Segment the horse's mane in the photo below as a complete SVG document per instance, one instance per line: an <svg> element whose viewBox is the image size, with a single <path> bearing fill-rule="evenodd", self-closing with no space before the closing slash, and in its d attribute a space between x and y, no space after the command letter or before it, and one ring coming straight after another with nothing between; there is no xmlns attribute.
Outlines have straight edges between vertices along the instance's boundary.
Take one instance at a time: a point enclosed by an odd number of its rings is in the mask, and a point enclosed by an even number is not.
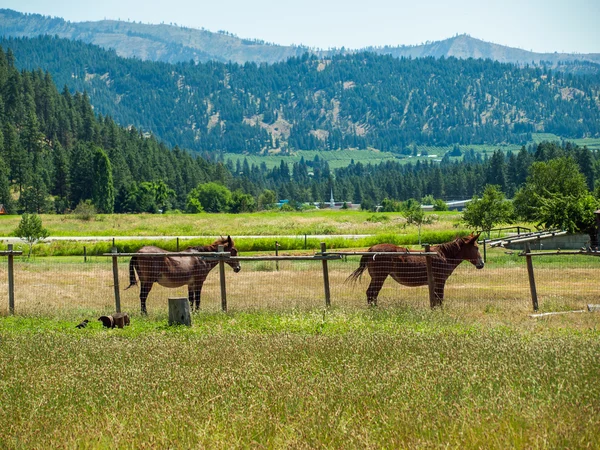
<svg viewBox="0 0 600 450"><path fill-rule="evenodd" d="M211 244L204 246L190 247L197 251L202 252L210 252L217 251L219 245L223 245L224 247L228 247L227 246L229 239L231 239L231 247L233 247L234 246L233 239L229 238L230 237L220 237Z"/></svg>
<svg viewBox="0 0 600 450"><path fill-rule="evenodd" d="M455 255L460 251L463 241L460 237L458 237L452 241L440 244L436 246L438 252L446 257L451 257Z"/></svg>

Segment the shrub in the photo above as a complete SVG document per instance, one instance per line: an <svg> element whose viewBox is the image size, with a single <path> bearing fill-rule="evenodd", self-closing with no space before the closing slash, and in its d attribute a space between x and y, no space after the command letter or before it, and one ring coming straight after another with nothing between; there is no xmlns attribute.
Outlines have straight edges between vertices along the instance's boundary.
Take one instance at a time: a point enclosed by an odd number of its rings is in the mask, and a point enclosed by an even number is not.
<svg viewBox="0 0 600 450"><path fill-rule="evenodd" d="M81 200L75 209L72 214L79 220L88 221L95 219L97 212L96 208L90 200Z"/></svg>

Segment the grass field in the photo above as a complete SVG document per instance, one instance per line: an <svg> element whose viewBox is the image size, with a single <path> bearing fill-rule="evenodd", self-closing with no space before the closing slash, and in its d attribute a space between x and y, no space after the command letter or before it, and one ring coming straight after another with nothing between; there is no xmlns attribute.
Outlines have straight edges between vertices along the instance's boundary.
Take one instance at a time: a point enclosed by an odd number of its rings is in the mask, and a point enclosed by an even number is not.
<svg viewBox="0 0 600 450"><path fill-rule="evenodd" d="M388 280L381 292L378 308L367 308L365 296L368 274L357 286L343 282L358 265L357 257L329 263L332 307L325 309L321 262L246 262L238 275L226 268L229 313L220 312L218 271L211 272L203 289L201 313L194 313L191 328L167 325L167 296L186 296L187 288L170 289L155 287L150 293L147 318L139 315L138 287L121 292L121 307L132 315L132 325L123 329L105 330L95 318L115 309L111 260L96 256L83 263L81 256L17 258L15 269L16 316L9 316L5 301L0 306L0 448L312 448L600 448L600 364L600 313L578 313L532 318L524 258L497 249L489 250L487 267L480 271L463 262L447 283L444 309L429 310L427 288L408 289ZM199 229L221 226L241 232L281 233L277 226L290 230L327 225L333 230L348 229L414 233L393 214L374 220L371 213L342 214L321 211L312 213L178 216L106 216L88 226L69 217L43 216L44 225L65 235L88 233L102 235L112 226L124 234L170 232L200 223ZM541 312L569 311L597 301L598 258L563 256L534 259ZM456 215L448 213L429 232L447 232ZM128 259L122 257L118 266L121 289L128 283ZM0 292L7 292L6 264L0 264ZM10 230L18 219L1 217L0 230ZM91 320L87 329L74 328L84 317Z"/></svg>
<svg viewBox="0 0 600 450"><path fill-rule="evenodd" d="M596 314L530 319L521 315L503 316L491 313L476 320L454 313L398 308L351 310L336 308L329 310L274 312L202 313L194 316L193 327L167 327L165 315L149 319L133 318L131 327L105 331L97 321L81 331L74 328L72 321L56 318L0 318L0 448L303 448L596 448L600 447L599 367L600 336Z"/></svg>
<svg viewBox="0 0 600 450"><path fill-rule="evenodd" d="M277 210L252 213L222 214L127 214L97 215L95 219L88 221L78 219L73 215L62 215L44 214L40 215L44 227L48 229L51 236L214 236L231 234L232 236L295 235L372 234L407 232L406 219L399 213L374 213L365 211L315 210L296 212L285 212ZM461 218L458 212L440 212L435 215L440 219L432 225L424 227L429 230L446 230ZM0 236L9 236L17 227L21 219L18 215L0 216ZM417 230L413 227L408 230Z"/></svg>
<svg viewBox="0 0 600 450"><path fill-rule="evenodd" d="M388 161L394 161L402 163L433 160L440 160L445 154L453 149L454 145L442 146L430 146L418 145L417 152L418 156L407 156L389 152L385 152L374 149L358 150L317 151L307 150L298 150L289 154L249 155L226 153L223 159L232 161L234 165L238 162L243 163L245 158L250 165L259 165L264 162L268 168L278 167L282 160L291 165L295 162L299 162L303 158L307 161L312 161L317 154L320 159L327 161L331 169L346 167L352 162L366 164L378 164ZM572 142L582 147L586 146L592 150L600 150L600 139L596 138L564 139L554 134L548 133L532 133L532 141L525 145L538 144L543 141L558 142L565 140ZM489 157L495 150L518 152L523 145L517 144L485 144L483 145L462 145L458 146L463 153L471 149L477 153L487 154ZM451 160L459 160L463 157L451 157Z"/></svg>
<svg viewBox="0 0 600 450"><path fill-rule="evenodd" d="M73 215L41 215L43 226L48 229L51 237L61 237L88 236L92 242L76 242L72 240L49 240L34 247L34 255L48 256L82 255L84 244L88 254L100 254L110 251L113 242L109 239L94 242L94 237L133 237L133 239L115 241L120 252L137 251L141 245L155 245L175 251L178 237L184 237L180 242L180 247L210 244L216 236L230 234L235 240L237 248L243 252L273 250L277 239L281 245L281 250L317 250L321 241L325 241L330 248L368 247L376 243L385 241L403 245L418 245L418 231L416 227L407 225L406 220L400 213L375 213L360 211L344 211L312 210L300 212L283 212L278 210L253 213L235 214L98 215L95 219L88 221L79 220ZM469 234L464 227L455 227L461 216L457 212L435 213L436 222L422 227L422 242L437 243L448 241L457 235ZM0 239L10 236L19 223L20 215L0 216ZM27 247L19 242L14 248L26 251ZM369 237L344 237L338 235L368 235ZM0 242L0 250L5 249L7 245ZM190 236L198 237L194 239L184 239Z"/></svg>

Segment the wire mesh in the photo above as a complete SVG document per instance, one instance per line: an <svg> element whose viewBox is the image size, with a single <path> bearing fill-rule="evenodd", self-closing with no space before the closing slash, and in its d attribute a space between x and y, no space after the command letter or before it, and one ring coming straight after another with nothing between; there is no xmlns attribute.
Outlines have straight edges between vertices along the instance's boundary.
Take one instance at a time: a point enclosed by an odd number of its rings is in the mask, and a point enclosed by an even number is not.
<svg viewBox="0 0 600 450"><path fill-rule="evenodd" d="M88 257L88 261L70 258L41 258L29 260L17 256L14 267L15 289L15 312L19 315L41 315L69 313L105 313L115 310L114 282L111 257ZM241 272L235 273L225 265L228 311L310 309L325 306L322 261L241 261ZM460 263L446 281L443 305L445 309L477 310L484 311L498 309L519 312L532 312L532 306L525 258L514 257L497 262L489 261L481 271L468 262ZM599 303L600 289L595 281L600 267L600 258L581 256L533 257L540 311L559 311L573 309L584 309L586 305ZM367 308L366 291L371 280L367 270L358 282L346 282L349 275L358 267L360 257L350 257L328 262L331 297L331 305L335 307ZM429 308L429 286L411 287L403 286L388 275L378 296L378 307L394 307ZM129 282L129 258L119 257L118 262L121 310L134 313L140 310L140 285L125 290ZM188 297L188 285L170 288L154 283L148 296L147 307L150 315L167 312L169 297ZM201 292L201 309L205 311L221 311L221 301L219 271L217 265L207 276ZM0 314L8 314L8 289L6 256L0 259Z"/></svg>

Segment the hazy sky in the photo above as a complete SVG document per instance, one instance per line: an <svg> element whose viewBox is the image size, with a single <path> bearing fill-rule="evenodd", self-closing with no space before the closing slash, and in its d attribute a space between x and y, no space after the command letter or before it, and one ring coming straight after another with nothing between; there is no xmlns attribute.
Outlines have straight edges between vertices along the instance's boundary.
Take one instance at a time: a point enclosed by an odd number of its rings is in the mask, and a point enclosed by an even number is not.
<svg viewBox="0 0 600 450"><path fill-rule="evenodd" d="M463 33L491 42L538 52L555 52L600 53L600 0L324 0L277 0L170 0L0 0L0 7L58 17L75 22L88 20L117 19L148 23L173 23L213 31L224 30L245 38L253 38L284 45L299 44L326 49L332 47L360 48L365 46L410 45L439 40Z"/></svg>

